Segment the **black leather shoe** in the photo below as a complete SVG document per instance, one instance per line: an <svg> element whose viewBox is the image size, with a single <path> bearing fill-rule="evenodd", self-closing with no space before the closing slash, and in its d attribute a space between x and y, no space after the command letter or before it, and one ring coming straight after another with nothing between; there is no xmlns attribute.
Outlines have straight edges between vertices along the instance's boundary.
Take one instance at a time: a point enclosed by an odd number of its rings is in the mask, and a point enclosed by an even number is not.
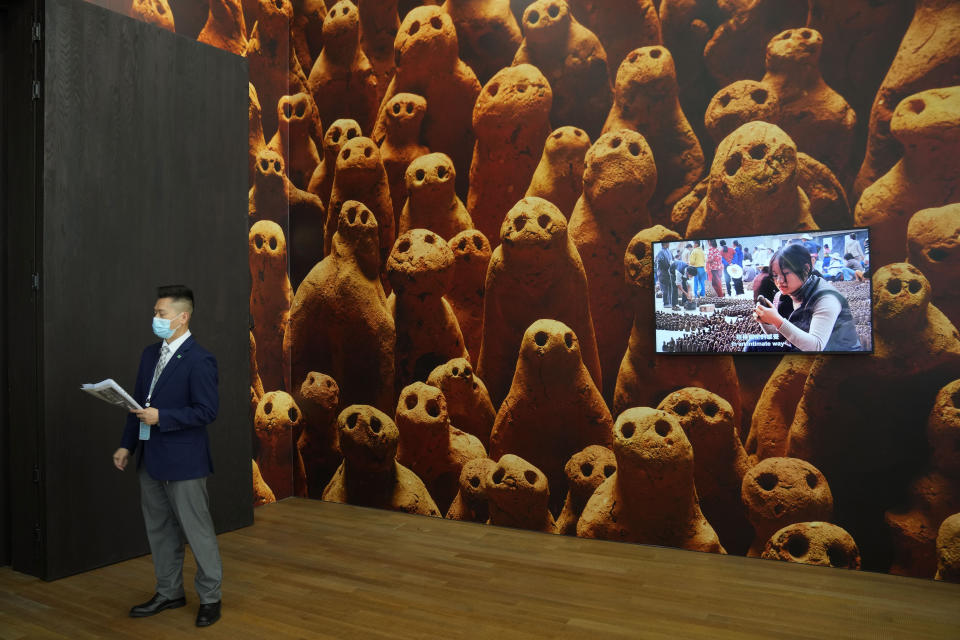
<svg viewBox="0 0 960 640"><path fill-rule="evenodd" d="M199 608L196 620L196 627L203 627L211 625L221 618L221 603L219 602L211 603L201 604Z"/></svg>
<svg viewBox="0 0 960 640"><path fill-rule="evenodd" d="M156 592L153 597L147 602L135 606L130 610L129 615L136 618L152 616L164 610L182 607L186 604L185 596L178 599L169 599Z"/></svg>

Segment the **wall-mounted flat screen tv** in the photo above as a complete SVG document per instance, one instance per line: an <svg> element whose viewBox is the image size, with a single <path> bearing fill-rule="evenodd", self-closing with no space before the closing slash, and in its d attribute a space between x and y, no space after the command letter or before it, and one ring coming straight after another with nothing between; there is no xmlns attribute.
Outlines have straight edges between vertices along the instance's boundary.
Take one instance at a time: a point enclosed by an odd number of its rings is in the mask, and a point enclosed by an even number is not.
<svg viewBox="0 0 960 640"><path fill-rule="evenodd" d="M870 269L870 235L867 227L829 231L823 230L752 236L731 236L653 243L656 353L672 354L819 353L869 353L873 352Z"/></svg>

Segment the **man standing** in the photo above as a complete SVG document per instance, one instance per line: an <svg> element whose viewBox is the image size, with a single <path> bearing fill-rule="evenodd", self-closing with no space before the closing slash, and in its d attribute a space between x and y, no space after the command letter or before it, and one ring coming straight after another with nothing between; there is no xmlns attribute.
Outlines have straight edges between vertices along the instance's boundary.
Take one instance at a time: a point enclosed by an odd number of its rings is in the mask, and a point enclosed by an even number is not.
<svg viewBox="0 0 960 640"><path fill-rule="evenodd" d="M674 261L669 242L662 242L660 252L656 255L655 263L657 267L658 277L663 297L663 309L669 309L678 310L676 285L673 272L673 265Z"/></svg>
<svg viewBox="0 0 960 640"><path fill-rule="evenodd" d="M848 238L845 239L844 253L852 255L853 259L861 263L865 262L866 258L863 248L857 238L856 233L850 233Z"/></svg>
<svg viewBox="0 0 960 640"><path fill-rule="evenodd" d="M113 455L114 465L121 471L126 468L131 453L136 452L143 515L156 573L156 592L150 600L131 609L130 617L148 617L164 610L186 606L182 573L184 551L183 536L189 543L197 564L195 586L200 603L196 626L209 626L220 618L222 567L216 536L208 506L206 477L213 472L207 427L216 417L219 405L217 364L213 355L196 343L189 330L194 305L192 290L181 285L158 287L153 320L153 332L163 341L146 346L142 354L133 397L145 408L128 415L120 446Z"/></svg>

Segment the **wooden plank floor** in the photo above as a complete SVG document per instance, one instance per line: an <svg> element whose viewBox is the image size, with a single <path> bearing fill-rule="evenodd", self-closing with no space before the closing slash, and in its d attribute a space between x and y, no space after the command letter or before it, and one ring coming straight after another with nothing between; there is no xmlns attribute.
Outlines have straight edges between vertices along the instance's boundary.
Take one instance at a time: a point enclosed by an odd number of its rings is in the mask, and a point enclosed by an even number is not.
<svg viewBox="0 0 960 640"><path fill-rule="evenodd" d="M50 583L0 568L0 639L127 637L155 639L187 637L226 638L599 638L960 638L960 585L874 574L547 535L292 498L257 509L255 526L219 536L225 569L223 619L214 626L200 631L193 626L197 603L192 587L193 565L189 552L185 574L189 606L144 619L128 619L127 608L150 597L154 581L149 555Z"/></svg>

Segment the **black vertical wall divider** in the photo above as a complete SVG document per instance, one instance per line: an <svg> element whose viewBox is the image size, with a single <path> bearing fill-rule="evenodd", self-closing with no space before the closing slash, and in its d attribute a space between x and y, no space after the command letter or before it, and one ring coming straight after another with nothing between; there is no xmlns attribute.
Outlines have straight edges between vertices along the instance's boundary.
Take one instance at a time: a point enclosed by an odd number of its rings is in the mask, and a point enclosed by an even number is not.
<svg viewBox="0 0 960 640"><path fill-rule="evenodd" d="M79 392L78 385L110 377L132 389L140 352L154 339L149 328L156 285L182 283L193 287L197 302L191 329L196 339L218 357L221 413L210 429L215 471L207 486L218 532L252 524L248 395L247 138L247 65L244 59L79 0L46 0L43 15L42 165L39 224L42 230L36 298L39 332L33 341L38 374L32 416L25 385L23 398L11 398L11 441L11 530L14 568L52 579L147 552L134 471L115 471L110 458L118 443L126 413ZM39 480L36 497L14 460L30 457L30 429L34 431ZM10 370L30 366L28 348L13 349L26 330L11 327ZM24 221L11 229L10 283L23 275L12 268L22 253L12 235L29 231ZM35 504L39 535L31 558L26 543L31 499ZM26 290L10 287L10 301L25 300Z"/></svg>

